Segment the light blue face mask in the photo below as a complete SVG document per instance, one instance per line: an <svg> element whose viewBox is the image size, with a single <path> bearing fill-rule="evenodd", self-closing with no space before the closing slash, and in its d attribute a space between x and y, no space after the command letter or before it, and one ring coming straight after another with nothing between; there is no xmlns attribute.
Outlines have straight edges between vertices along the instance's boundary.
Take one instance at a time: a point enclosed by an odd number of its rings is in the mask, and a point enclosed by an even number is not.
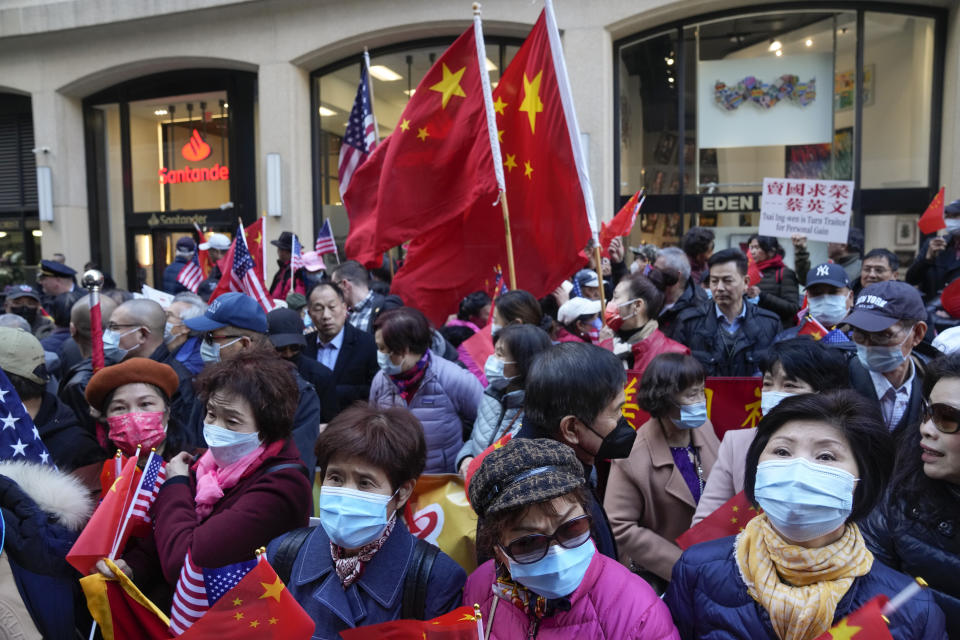
<svg viewBox="0 0 960 640"><path fill-rule="evenodd" d="M827 534L840 528L846 521L852 510L853 495L856 479L847 471L826 465L813 463L805 458L793 458L786 460L770 460L759 463L755 480L754 496L775 528L788 539L797 542L805 542Z"/></svg>
<svg viewBox="0 0 960 640"><path fill-rule="evenodd" d="M201 342L200 353L202 360L207 364L213 364L221 362L221 353L222 349L228 347L241 339L242 338L237 338L223 345L221 345L215 342L210 342L205 339Z"/></svg>
<svg viewBox="0 0 960 640"><path fill-rule="evenodd" d="M947 230L951 233L958 231L960 231L960 218L945 218L944 220Z"/></svg>
<svg viewBox="0 0 960 640"><path fill-rule="evenodd" d="M495 355L490 355L486 361L484 368L484 373L489 385L504 378L503 371L505 362Z"/></svg>
<svg viewBox="0 0 960 640"><path fill-rule="evenodd" d="M163 338L164 343L169 343L174 339L173 332L174 325L172 325L169 321L165 323L164 329Z"/></svg>
<svg viewBox="0 0 960 640"><path fill-rule="evenodd" d="M828 328L830 328L840 323L847 314L847 296L840 294L827 294L807 299L810 312L816 319Z"/></svg>
<svg viewBox="0 0 960 640"><path fill-rule="evenodd" d="M684 429L691 429L701 427L708 419L706 401L688 405L678 405L681 411L681 415L679 419L671 419L677 428Z"/></svg>
<svg viewBox="0 0 960 640"><path fill-rule="evenodd" d="M491 328L491 337L495 337L502 329L503 327L495 322L491 322L490 324Z"/></svg>
<svg viewBox="0 0 960 640"><path fill-rule="evenodd" d="M356 549L376 540L384 531L388 523L387 506L397 492L390 496L347 488L322 486L319 499L319 517L321 525L331 541L345 549Z"/></svg>
<svg viewBox="0 0 960 640"><path fill-rule="evenodd" d="M254 451L260 444L259 432L242 433L234 431L212 424L204 423L203 433L204 439L216 463L221 467L229 465Z"/></svg>
<svg viewBox="0 0 960 640"><path fill-rule="evenodd" d="M383 370L386 375L395 376L402 373L402 359L400 364L394 364L390 358L389 354L379 351L378 350L377 355L378 364L381 370Z"/></svg>
<svg viewBox="0 0 960 640"><path fill-rule="evenodd" d="M901 349L902 343L898 345L888 346L867 346L856 344L858 358L862 365L873 372L882 373L892 371L904 363L906 359Z"/></svg>
<svg viewBox="0 0 960 640"><path fill-rule="evenodd" d="M119 334L115 331L109 329L103 332L102 337L104 357L106 362L114 364L121 362L128 354L130 350L120 348L119 343L122 338L134 332L139 330L139 326L126 332Z"/></svg>
<svg viewBox="0 0 960 640"><path fill-rule="evenodd" d="M764 417L781 402L785 398L795 395L791 393L776 391L762 391L761 396L761 413Z"/></svg>
<svg viewBox="0 0 960 640"><path fill-rule="evenodd" d="M517 563L507 556L509 573L513 579L545 598L554 599L567 596L574 592L580 585L596 551L593 541L588 538L583 544L572 549L567 549L557 544L551 545L543 559L527 564Z"/></svg>

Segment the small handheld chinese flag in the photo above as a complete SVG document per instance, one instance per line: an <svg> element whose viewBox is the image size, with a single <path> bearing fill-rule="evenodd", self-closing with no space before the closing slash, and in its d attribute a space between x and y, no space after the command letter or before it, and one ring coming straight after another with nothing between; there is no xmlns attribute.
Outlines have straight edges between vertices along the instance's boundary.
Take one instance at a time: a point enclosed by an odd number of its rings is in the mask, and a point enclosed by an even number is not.
<svg viewBox="0 0 960 640"><path fill-rule="evenodd" d="M677 545L684 550L695 544L737 534L758 513L746 498L745 494L741 491L700 522L691 528L676 539Z"/></svg>
<svg viewBox="0 0 960 640"><path fill-rule="evenodd" d="M797 335L808 335L818 341L828 334L829 330L816 320L813 316L807 315L800 327Z"/></svg>
<svg viewBox="0 0 960 640"><path fill-rule="evenodd" d="M869 601L863 606L844 618L825 633L819 636L814 640L893 640L882 614L882 609L889 599L883 595L878 595Z"/></svg>
<svg viewBox="0 0 960 640"><path fill-rule="evenodd" d="M603 221L599 235L599 241L602 253L605 257L609 257L609 248L612 241L615 237L628 236L635 225L636 219L645 199L642 189L633 195L609 223Z"/></svg>
<svg viewBox="0 0 960 640"><path fill-rule="evenodd" d="M107 558L106 563L117 578L109 579L97 572L80 579L81 587L86 597L89 611L100 628L105 640L157 640L175 637L169 627L169 620L165 614L137 588L131 580Z"/></svg>
<svg viewBox="0 0 960 640"><path fill-rule="evenodd" d="M748 265L748 270L749 286L752 287L757 285L762 280L763 276L754 258L752 252L747 251Z"/></svg>
<svg viewBox="0 0 960 640"><path fill-rule="evenodd" d="M344 640L367 640L371 638L377 638L381 640L478 640L479 636L477 619L471 607L464 606L429 621L411 620L398 620L352 629L343 630L339 633Z"/></svg>
<svg viewBox="0 0 960 640"><path fill-rule="evenodd" d="M921 232L925 234L931 234L947 227L944 218L944 196L945 188L941 187L939 191L918 221L918 226Z"/></svg>

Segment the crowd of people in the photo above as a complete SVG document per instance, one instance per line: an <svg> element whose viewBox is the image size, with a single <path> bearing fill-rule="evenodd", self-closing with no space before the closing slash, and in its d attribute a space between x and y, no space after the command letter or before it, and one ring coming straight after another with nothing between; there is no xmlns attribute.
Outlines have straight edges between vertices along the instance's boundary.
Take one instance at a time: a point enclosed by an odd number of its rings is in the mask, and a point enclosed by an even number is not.
<svg viewBox="0 0 960 640"><path fill-rule="evenodd" d="M354 260L291 275L291 233L275 239L279 269L268 289L280 305L267 313L254 298L233 291L209 300L221 271L216 266L193 294L176 280L198 246L183 238L162 281L173 300L168 305L109 286L101 296L102 346L94 338L89 298L63 262L43 260L37 282L8 285L0 322L0 362L55 465L30 465L8 455L0 464L0 505L6 527L5 558L0 558L0 605L10 612L12 638L85 638L91 629L75 569L64 560L103 493L101 472L118 450L126 457L152 449L166 461L165 478L150 511L152 528L110 558L183 631L190 623L190 600L178 586L188 573L248 560L260 546L295 599L316 623L314 638L335 638L346 629L399 619L431 619L464 604L479 605L490 638L714 638L812 640L880 594L892 598L919 577L929 586L886 615L895 640L960 638L960 339L947 324L939 293L960 274L960 233L928 239L901 281L898 256L882 247L865 252L862 231L851 228L847 243L828 245L829 262L811 265L805 237L794 236L792 269L778 238L753 235L745 246L715 249L712 230L694 226L676 247L630 246L615 238L600 266L592 261L543 299L521 289L449 301L452 314L441 327L389 291L389 269L373 274ZM412 535L402 515L422 474L459 474L476 517L476 569L469 572L439 548ZM708 383L715 377L755 378L762 417L756 428L733 429L718 437ZM681 548L676 539L740 494L757 512L736 534ZM642 424L631 425L625 416L627 374L634 377ZM229 249L229 238L213 233L202 247L216 260ZM106 366L94 370L95 351L102 348ZM960 218L960 204L947 207L947 218ZM103 559L92 570L114 576Z"/></svg>

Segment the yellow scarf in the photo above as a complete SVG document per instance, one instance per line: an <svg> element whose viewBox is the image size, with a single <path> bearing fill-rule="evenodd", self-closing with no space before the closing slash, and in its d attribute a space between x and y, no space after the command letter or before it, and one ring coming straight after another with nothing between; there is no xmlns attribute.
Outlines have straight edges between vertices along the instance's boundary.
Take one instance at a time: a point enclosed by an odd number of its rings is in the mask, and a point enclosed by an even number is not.
<svg viewBox="0 0 960 640"><path fill-rule="evenodd" d="M764 513L750 521L736 539L735 550L737 564L750 596L767 610L777 636L782 640L812 640L827 631L832 623L838 603L851 586L854 578L868 574L874 560L855 524L847 525L841 539L822 548L806 548L787 543L774 529Z"/></svg>

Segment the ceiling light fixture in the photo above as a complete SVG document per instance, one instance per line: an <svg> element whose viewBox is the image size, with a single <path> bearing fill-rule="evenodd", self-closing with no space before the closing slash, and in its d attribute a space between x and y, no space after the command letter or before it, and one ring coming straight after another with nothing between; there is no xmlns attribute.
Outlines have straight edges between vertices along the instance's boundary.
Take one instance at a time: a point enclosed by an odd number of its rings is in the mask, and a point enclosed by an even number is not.
<svg viewBox="0 0 960 640"><path fill-rule="evenodd" d="M320 117L326 117L336 115L336 111L324 106L320 106L318 110Z"/></svg>
<svg viewBox="0 0 960 640"><path fill-rule="evenodd" d="M162 109L156 109L153 113L157 116L163 116L168 114L168 110L160 108Z"/></svg>
<svg viewBox="0 0 960 640"><path fill-rule="evenodd" d="M666 56L665 61L668 66L672 66L673 65L675 61L673 57L667 57Z"/></svg>
<svg viewBox="0 0 960 640"><path fill-rule="evenodd" d="M776 56L778 57L782 57L783 53L783 51L778 49L775 53Z"/></svg>
<svg viewBox="0 0 960 640"><path fill-rule="evenodd" d="M411 88L413 89L407 89L402 92L410 97L413 97L416 91L416 88Z"/></svg>
<svg viewBox="0 0 960 640"><path fill-rule="evenodd" d="M767 50L771 52L778 51L782 48L782 43L778 40L772 40Z"/></svg>
<svg viewBox="0 0 960 640"><path fill-rule="evenodd" d="M810 47L813 45L813 40L808 38L805 42L805 46Z"/></svg>
<svg viewBox="0 0 960 640"><path fill-rule="evenodd" d="M370 75L379 80L386 82L396 81L402 79L402 76L385 65L374 65L369 68Z"/></svg>
<svg viewBox="0 0 960 640"><path fill-rule="evenodd" d="M486 67L487 71L495 71L498 69L497 65L492 62L489 58L485 58Z"/></svg>

